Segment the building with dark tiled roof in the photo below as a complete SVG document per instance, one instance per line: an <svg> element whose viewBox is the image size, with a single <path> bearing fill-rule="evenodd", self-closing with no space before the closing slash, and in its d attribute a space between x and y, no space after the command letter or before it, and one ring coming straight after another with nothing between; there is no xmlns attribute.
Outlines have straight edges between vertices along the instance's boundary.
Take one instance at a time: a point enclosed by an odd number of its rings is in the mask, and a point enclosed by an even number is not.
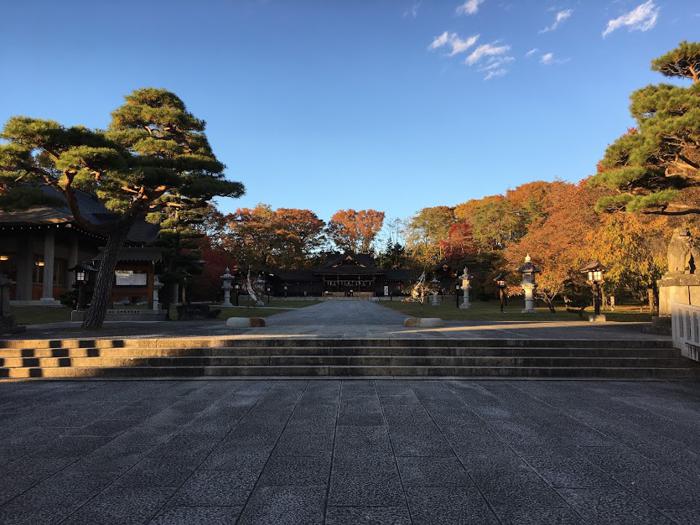
<svg viewBox="0 0 700 525"><path fill-rule="evenodd" d="M11 300L16 304L35 304L56 305L61 294L73 288L75 274L72 270L77 264L92 261L99 265L100 249L105 243L105 237L86 231L77 224L62 194L54 188L46 186L41 190L56 204L37 206L25 210L11 211L0 210L0 273L4 273L15 283L11 289ZM154 265L160 258L160 251L149 246L157 239L159 226L140 221L132 227L120 256L115 275L113 301L146 302L151 301L155 276ZM76 195L81 214L93 224L105 223L115 218L97 198L87 193L78 191Z"/></svg>
<svg viewBox="0 0 700 525"><path fill-rule="evenodd" d="M403 295L407 286L416 281L419 272L402 269L384 269L377 266L373 257L368 254L346 254L333 255L322 265L311 270L277 271L267 272L271 282L273 295L282 296L323 296L328 297L359 296L378 297Z"/></svg>

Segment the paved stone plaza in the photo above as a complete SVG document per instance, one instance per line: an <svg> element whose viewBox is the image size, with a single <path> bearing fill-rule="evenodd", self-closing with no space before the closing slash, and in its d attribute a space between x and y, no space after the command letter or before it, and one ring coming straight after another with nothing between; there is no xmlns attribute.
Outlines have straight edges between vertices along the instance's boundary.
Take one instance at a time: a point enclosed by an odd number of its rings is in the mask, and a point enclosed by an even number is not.
<svg viewBox="0 0 700 525"><path fill-rule="evenodd" d="M0 463L0 524L82 523L262 523L478 523L653 523L700 523L700 384L689 382L485 381L225 381L131 381L49 382L0 384Z"/></svg>

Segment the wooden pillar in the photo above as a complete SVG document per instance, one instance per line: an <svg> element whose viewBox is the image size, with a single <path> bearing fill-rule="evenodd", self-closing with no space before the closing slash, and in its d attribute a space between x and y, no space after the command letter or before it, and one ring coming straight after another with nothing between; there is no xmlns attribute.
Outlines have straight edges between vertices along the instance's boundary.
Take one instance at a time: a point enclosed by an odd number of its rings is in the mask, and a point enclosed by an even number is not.
<svg viewBox="0 0 700 525"><path fill-rule="evenodd" d="M52 230L47 230L44 236L44 251L43 256L44 260L43 279L43 287L41 301L54 302L53 291L54 268L55 246L55 232Z"/></svg>

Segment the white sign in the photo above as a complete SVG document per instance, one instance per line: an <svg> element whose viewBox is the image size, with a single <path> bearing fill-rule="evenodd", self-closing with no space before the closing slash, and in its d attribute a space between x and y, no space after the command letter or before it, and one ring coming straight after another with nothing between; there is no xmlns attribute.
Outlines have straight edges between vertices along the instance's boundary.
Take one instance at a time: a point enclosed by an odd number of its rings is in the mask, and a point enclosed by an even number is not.
<svg viewBox="0 0 700 525"><path fill-rule="evenodd" d="M384 295L387 296L389 295L389 286L385 285L384 288Z"/></svg>
<svg viewBox="0 0 700 525"><path fill-rule="evenodd" d="M116 286L147 286L147 273L136 273L131 270L115 270Z"/></svg>

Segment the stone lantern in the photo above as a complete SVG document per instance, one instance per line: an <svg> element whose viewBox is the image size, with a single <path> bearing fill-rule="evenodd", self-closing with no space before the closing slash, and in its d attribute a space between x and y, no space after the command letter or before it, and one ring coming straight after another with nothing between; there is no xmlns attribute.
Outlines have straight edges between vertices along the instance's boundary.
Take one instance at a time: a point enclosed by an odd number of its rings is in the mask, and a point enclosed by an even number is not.
<svg viewBox="0 0 700 525"><path fill-rule="evenodd" d="M534 292L537 286L536 281L536 274L541 272L532 262L531 257L527 254L523 263L518 270L522 275L521 287L523 288L525 296L525 306L521 313L535 313L535 307Z"/></svg>
<svg viewBox="0 0 700 525"><path fill-rule="evenodd" d="M601 263L596 260L588 264L588 265L580 271L585 274L592 290L593 306L594 312L593 316L589 316L589 320L592 322L604 322L606 319L604 315L601 315L602 289L603 277L605 269Z"/></svg>
<svg viewBox="0 0 700 525"><path fill-rule="evenodd" d="M471 276L468 271L468 269L465 265L462 275L457 278L461 280L461 287L463 296L461 304L459 306L460 309L468 309L471 307L469 293Z"/></svg>
<svg viewBox="0 0 700 525"><path fill-rule="evenodd" d="M224 273L220 278L223 280L222 289L224 292L224 299L222 305L224 307L232 307L233 305L231 304L230 297L232 286L232 281L234 280L234 276L230 272L229 268L227 266Z"/></svg>
<svg viewBox="0 0 700 525"><path fill-rule="evenodd" d="M152 301L153 305L152 307L153 311L159 311L160 309L159 294L164 285L160 280L158 275L155 275L154 280Z"/></svg>
<svg viewBox="0 0 700 525"><path fill-rule="evenodd" d="M441 303L440 292L441 284L435 275L431 281L432 288L430 298L430 304L433 306L439 306Z"/></svg>

